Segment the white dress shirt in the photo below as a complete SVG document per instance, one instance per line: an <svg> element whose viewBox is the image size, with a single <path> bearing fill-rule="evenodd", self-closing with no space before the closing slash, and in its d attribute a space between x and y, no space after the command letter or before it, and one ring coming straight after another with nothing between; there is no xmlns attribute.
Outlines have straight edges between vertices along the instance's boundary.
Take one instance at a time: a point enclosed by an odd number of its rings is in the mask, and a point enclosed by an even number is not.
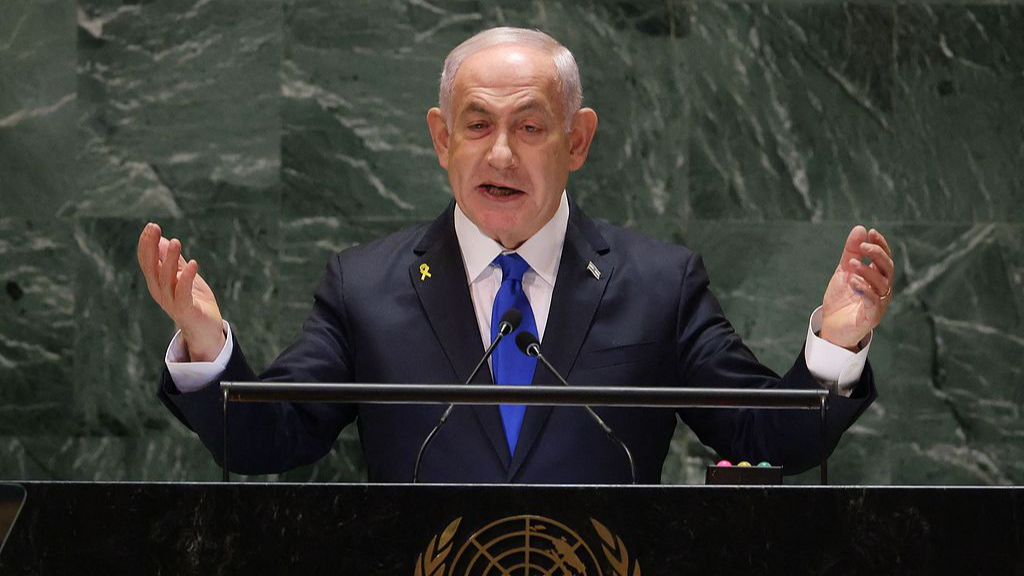
<svg viewBox="0 0 1024 576"><path fill-rule="evenodd" d="M569 218L567 195L563 192L559 206L553 218L535 234L515 250L530 266L523 276L523 288L533 310L539 339L543 340ZM484 234L456 205L454 223L482 342L485 349L490 343L493 302L502 281L502 270L492 262L499 254L511 252ZM849 396L862 373L870 346L871 334L862 341L860 352L854 353L818 337L822 322L822 312L820 307L811 314L805 345L805 359L810 373L825 387L838 382L839 393ZM225 369L233 349L233 338L229 323L224 321L226 342L218 357L211 362L190 362L179 330L172 340L167 350L165 361L176 387L183 393L197 390L216 380Z"/></svg>
<svg viewBox="0 0 1024 576"><path fill-rule="evenodd" d="M552 219L535 234L515 250L531 266L523 275L523 288L534 314L539 340L543 341L544 334L568 223L569 209L566 194L563 193L558 209ZM484 349L491 344L491 318L494 300L502 282L502 270L493 261L499 254L512 252L482 233L456 205L454 223Z"/></svg>

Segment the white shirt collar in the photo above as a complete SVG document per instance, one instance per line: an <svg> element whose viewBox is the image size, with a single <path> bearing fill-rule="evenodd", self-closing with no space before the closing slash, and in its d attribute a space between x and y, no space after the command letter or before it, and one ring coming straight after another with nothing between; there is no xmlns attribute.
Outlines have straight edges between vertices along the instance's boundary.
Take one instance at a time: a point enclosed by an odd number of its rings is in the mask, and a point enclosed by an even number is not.
<svg viewBox="0 0 1024 576"><path fill-rule="evenodd" d="M554 286L568 224L569 210L566 194L563 190L558 208L553 216L541 229L514 251L520 255L530 266L533 271L550 286ZM467 274L469 284L474 283L499 254L509 251L494 240L485 235L464 213L457 204L454 216L455 229Z"/></svg>

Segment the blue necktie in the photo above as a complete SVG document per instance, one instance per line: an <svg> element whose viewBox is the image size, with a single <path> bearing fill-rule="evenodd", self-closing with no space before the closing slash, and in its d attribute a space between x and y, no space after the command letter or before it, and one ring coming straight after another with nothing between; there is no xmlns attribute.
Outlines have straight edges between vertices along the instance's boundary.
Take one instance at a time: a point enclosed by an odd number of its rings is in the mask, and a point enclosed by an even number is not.
<svg viewBox="0 0 1024 576"><path fill-rule="evenodd" d="M523 275L530 266L517 253L499 255L493 262L502 268L502 281L495 298L492 311L491 334L492 341L497 335L499 322L502 316L509 308L516 308L522 313L522 320L519 328L500 342L492 355L492 367L495 383L505 385L529 385L532 381L537 361L521 352L515 344L515 336L522 331L527 331L537 335L536 323L532 309L523 289L522 281ZM522 405L499 405L510 454L514 454L518 437L525 413L526 407Z"/></svg>

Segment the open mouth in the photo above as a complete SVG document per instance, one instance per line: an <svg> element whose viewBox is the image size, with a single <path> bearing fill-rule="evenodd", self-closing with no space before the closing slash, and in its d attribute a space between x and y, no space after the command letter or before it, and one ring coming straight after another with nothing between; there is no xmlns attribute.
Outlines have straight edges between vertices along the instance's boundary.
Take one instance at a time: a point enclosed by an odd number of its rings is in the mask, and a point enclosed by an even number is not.
<svg viewBox="0 0 1024 576"><path fill-rule="evenodd" d="M489 184L483 184L478 187L479 190L488 195L495 198L507 198L519 195L524 193L523 191L513 188Z"/></svg>

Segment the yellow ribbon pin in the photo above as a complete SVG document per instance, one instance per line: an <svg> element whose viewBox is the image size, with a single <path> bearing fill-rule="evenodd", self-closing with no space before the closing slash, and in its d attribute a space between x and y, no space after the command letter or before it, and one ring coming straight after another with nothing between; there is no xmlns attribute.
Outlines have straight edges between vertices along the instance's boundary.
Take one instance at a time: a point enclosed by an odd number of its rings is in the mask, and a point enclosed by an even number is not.
<svg viewBox="0 0 1024 576"><path fill-rule="evenodd" d="M429 271L429 267L425 262L419 266L419 271L421 275L421 281L425 281L427 277L428 278L432 276Z"/></svg>

